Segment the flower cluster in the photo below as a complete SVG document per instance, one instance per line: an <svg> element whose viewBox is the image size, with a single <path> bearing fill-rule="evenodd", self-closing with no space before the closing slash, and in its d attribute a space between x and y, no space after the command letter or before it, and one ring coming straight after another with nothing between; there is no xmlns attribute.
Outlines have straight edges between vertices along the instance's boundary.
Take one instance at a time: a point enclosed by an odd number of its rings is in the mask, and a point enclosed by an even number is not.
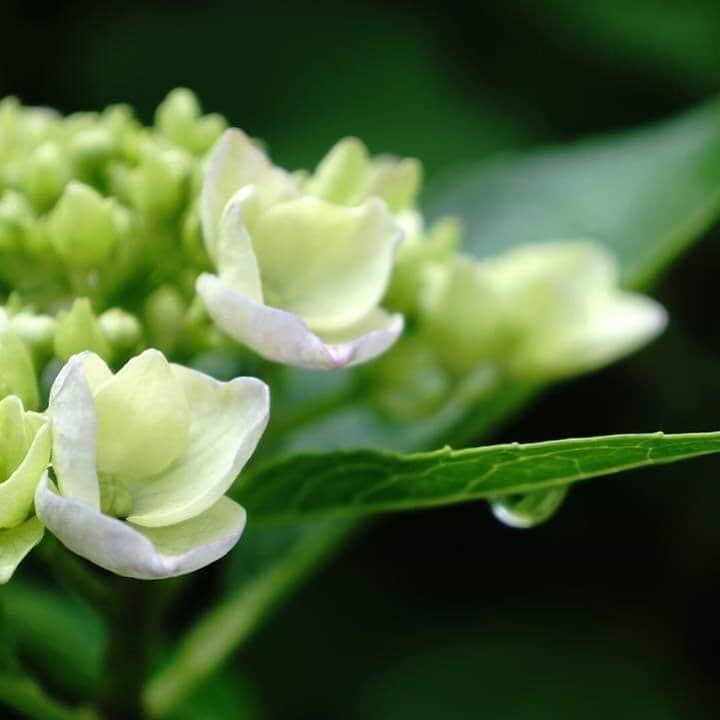
<svg viewBox="0 0 720 720"><path fill-rule="evenodd" d="M198 357L214 352L240 353L260 375L272 362L319 371L360 365L382 356L365 371L384 407L408 416L429 411L465 377L490 369L498 379L550 380L597 368L641 346L662 330L666 314L655 301L621 290L613 258L589 241L574 241L529 245L483 261L460 254L461 227L449 217L427 227L417 205L423 173L417 160L372 155L354 138L339 141L312 171L291 172L275 165L260 144L216 115L204 115L191 92L177 89L158 108L153 127L142 126L126 106L62 117L50 110L24 107L12 98L0 101L0 471L0 581L5 581L48 528L68 549L113 572L138 579L168 577L201 568L228 552L243 532L246 511L225 495L255 450L269 418L269 388L259 379L240 376L223 383L192 368Z"/></svg>

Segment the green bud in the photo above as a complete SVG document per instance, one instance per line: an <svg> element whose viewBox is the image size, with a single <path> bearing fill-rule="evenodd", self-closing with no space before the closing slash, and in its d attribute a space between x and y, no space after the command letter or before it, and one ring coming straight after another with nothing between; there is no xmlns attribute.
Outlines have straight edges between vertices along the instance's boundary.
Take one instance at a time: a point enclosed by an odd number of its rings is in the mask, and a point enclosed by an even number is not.
<svg viewBox="0 0 720 720"><path fill-rule="evenodd" d="M483 364L494 363L504 355L508 340L502 309L502 297L497 289L495 279L486 264L478 262L458 254L445 263L432 265L426 270L421 301L421 328L446 367L457 374L462 375Z"/></svg>
<svg viewBox="0 0 720 720"><path fill-rule="evenodd" d="M117 225L115 204L113 200L104 198L92 188L77 181L72 181L66 187L64 193L48 218L48 228L52 243L59 256L71 267L84 270L98 267L109 259L118 242L120 229Z"/></svg>
<svg viewBox="0 0 720 720"><path fill-rule="evenodd" d="M415 335L402 336L391 351L382 356L368 367L375 389L375 400L381 408L391 416L408 421L416 420L436 411L448 396L452 386L452 379L447 372L439 363L433 350L422 338Z"/></svg>
<svg viewBox="0 0 720 720"><path fill-rule="evenodd" d="M314 173L304 180L303 189L309 194L337 204L356 205L373 196L383 198L393 213L399 213L413 207L422 182L422 166L418 160L411 158L404 159L387 156L371 158L365 145L356 138L345 138L336 144L319 164Z"/></svg>
<svg viewBox="0 0 720 720"><path fill-rule="evenodd" d="M139 344L142 337L142 329L139 321L135 316L119 308L111 308L100 315L99 322L101 330L108 342L113 348L121 350L129 350L134 348Z"/></svg>
<svg viewBox="0 0 720 720"><path fill-rule="evenodd" d="M105 359L109 359L111 355L111 348L103 333L99 322L93 311L89 300L85 298L77 298L69 311L61 311L58 315L54 345L55 355L63 361L67 361L70 357L80 352L88 350L96 353Z"/></svg>
<svg viewBox="0 0 720 720"><path fill-rule="evenodd" d="M369 181L371 169L367 148L358 138L345 138L337 143L328 153L320 163L315 171L307 180L304 186L306 192L329 202L348 205L358 203L362 198L363 190Z"/></svg>
<svg viewBox="0 0 720 720"><path fill-rule="evenodd" d="M91 181L103 164L109 160L115 148L112 133L108 127L94 126L79 131L73 135L69 145L69 154L76 173L81 177Z"/></svg>
<svg viewBox="0 0 720 720"><path fill-rule="evenodd" d="M413 313L417 308L426 268L432 264L444 262L450 258L459 244L460 234L460 225L456 219L449 217L440 219L425 233L422 228L422 219L419 213L410 211L400 214L399 219L404 231L404 238L398 249L390 285L386 298L386 304L391 309L408 314Z"/></svg>
<svg viewBox="0 0 720 720"><path fill-rule="evenodd" d="M167 354L172 354L183 337L186 326L187 305L181 293L174 287L167 285L159 288L149 296L145 304L145 318L150 344Z"/></svg>
<svg viewBox="0 0 720 720"><path fill-rule="evenodd" d="M32 210L25 198L19 193L12 191L7 191L0 199L0 251L17 251L21 249L28 227L34 220Z"/></svg>
<svg viewBox="0 0 720 720"><path fill-rule="evenodd" d="M0 318L0 398L12 395L18 396L26 408L33 409L38 408L39 398L36 374L31 354L23 341L10 329L7 319Z"/></svg>
<svg viewBox="0 0 720 720"><path fill-rule="evenodd" d="M71 177L71 169L70 164L62 152L57 142L46 142L35 149L23 163L23 173L20 179L20 188L30 199L37 209L44 211L51 207L57 200Z"/></svg>
<svg viewBox="0 0 720 720"><path fill-rule="evenodd" d="M210 115L202 116L202 111L196 96L190 90L179 88L170 92L166 98L157 109L155 121L156 126L165 137L178 145L195 154L205 154L219 137L227 125L220 115Z"/></svg>

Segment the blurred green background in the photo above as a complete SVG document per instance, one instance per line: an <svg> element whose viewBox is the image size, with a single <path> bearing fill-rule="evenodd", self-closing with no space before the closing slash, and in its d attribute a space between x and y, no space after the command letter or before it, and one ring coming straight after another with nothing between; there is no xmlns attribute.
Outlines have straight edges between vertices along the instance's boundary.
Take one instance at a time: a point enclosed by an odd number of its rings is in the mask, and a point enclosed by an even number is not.
<svg viewBox="0 0 720 720"><path fill-rule="evenodd" d="M366 720L602 718L645 720L716 718L719 710L720 490L718 461L710 459L593 482L574 489L560 513L544 527L522 532L500 526L482 505L384 518L360 536L268 621L217 680L202 688L183 716L202 719L201 700L227 710L227 717L242 717L235 707L252 707L257 718ZM215 111L267 142L276 161L291 167L311 166L340 135L357 134L375 151L418 156L427 168L427 194L459 170L492 154L614 130L662 118L715 94L720 86L720 4L715 0L491 0L468 8L462 3L276 3L266 9L240 2L58 2L51 6L8 0L0 6L0 95L17 94L26 103L49 105L68 112L120 101L133 104L146 122L168 90L180 84L195 89L208 111ZM720 249L716 231L673 268L656 290L671 312L671 328L658 343L621 365L551 390L498 438L525 441L625 431L684 431L716 429L720 424L720 322L717 318ZM242 564L242 543L233 560Z"/></svg>

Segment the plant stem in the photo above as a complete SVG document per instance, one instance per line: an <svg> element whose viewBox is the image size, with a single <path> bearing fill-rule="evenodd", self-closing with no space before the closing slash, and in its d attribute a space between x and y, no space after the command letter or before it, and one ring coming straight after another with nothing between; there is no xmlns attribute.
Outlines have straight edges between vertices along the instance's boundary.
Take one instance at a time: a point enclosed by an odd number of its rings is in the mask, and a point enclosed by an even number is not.
<svg viewBox="0 0 720 720"><path fill-rule="evenodd" d="M145 678L148 662L150 631L153 616L148 603L151 587L142 581L119 578L112 584L113 604L107 614L108 636L102 685L100 689L99 707L102 717L108 720L139 720L143 717L141 705L141 692Z"/></svg>

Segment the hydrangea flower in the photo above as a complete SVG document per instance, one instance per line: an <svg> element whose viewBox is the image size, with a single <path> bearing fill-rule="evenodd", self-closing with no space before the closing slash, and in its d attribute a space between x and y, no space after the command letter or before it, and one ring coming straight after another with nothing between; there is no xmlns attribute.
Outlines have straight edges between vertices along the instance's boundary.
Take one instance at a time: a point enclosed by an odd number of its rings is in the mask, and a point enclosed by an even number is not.
<svg viewBox="0 0 720 720"><path fill-rule="evenodd" d="M16 396L10 395L0 401L0 583L7 582L20 562L43 537L43 527L36 517L32 517L33 498L37 486L46 470L50 455L50 439L46 420L39 414L25 410L22 401Z"/></svg>
<svg viewBox="0 0 720 720"><path fill-rule="evenodd" d="M513 378L548 381L596 369L642 347L664 329L667 319L665 309L650 297L620 289L618 267L613 256L604 248L587 241L568 241L520 247L483 262L461 255L429 270L423 300L423 328L444 364L458 374L463 374L484 363L496 363Z"/></svg>
<svg viewBox="0 0 720 720"><path fill-rule="evenodd" d="M246 517L244 509L224 495L252 454L264 430L268 418L269 398L267 385L253 378L239 378L223 383L191 369L169 363L158 350L147 350L113 374L99 356L86 352L71 357L52 386L48 413L52 438L52 462L56 483L46 475L38 486L35 500L38 517L70 550L119 575L142 579L152 579L182 575L209 564L227 553L243 533Z"/></svg>
<svg viewBox="0 0 720 720"><path fill-rule="evenodd" d="M357 204L345 204L324 199L316 188L313 195L301 189L302 179L273 165L263 151L238 129L226 131L211 154L200 204L204 239L209 256L217 266L217 274L204 273L197 280L197 290L215 324L233 338L269 360L307 368L330 369L362 363L385 351L401 335L403 316L389 314L379 307L390 280L395 250L403 235L386 202L377 196L359 198Z"/></svg>

